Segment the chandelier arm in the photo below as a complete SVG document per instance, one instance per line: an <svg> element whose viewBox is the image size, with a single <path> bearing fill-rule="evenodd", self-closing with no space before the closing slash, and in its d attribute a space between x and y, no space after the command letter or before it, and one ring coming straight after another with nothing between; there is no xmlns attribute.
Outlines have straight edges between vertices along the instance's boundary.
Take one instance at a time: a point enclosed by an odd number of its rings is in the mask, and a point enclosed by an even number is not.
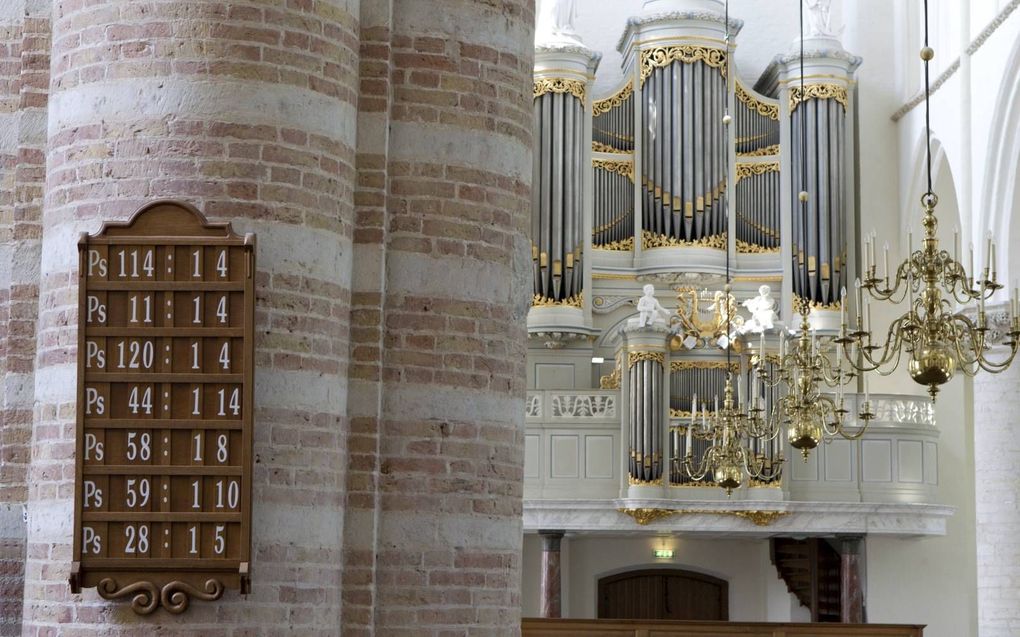
<svg viewBox="0 0 1020 637"><path fill-rule="evenodd" d="M889 375L898 365L904 343L902 325L907 320L907 316L901 316L890 325L885 343L880 346L864 345L865 335L859 335L855 338L864 363L859 365L853 359L850 352L844 348L844 354L853 369L863 372L877 371L881 375ZM892 361L896 361L888 370L883 372L881 368ZM882 350L882 355L876 359L871 352Z"/></svg>

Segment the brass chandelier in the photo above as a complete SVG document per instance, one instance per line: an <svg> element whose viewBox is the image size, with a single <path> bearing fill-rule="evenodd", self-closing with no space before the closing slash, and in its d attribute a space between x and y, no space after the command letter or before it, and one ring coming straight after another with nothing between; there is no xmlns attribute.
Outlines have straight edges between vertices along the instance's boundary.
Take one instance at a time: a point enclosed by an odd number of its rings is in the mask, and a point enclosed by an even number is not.
<svg viewBox="0 0 1020 637"><path fill-rule="evenodd" d="M682 471L694 481L701 481L709 477L730 496L733 490L739 488L744 482L745 475L754 480L771 481L779 476L783 462L781 448L774 457L752 450L751 440L757 440L756 449L776 442L780 430L762 417L763 410L750 406L743 408L738 384L735 398L732 372L727 372L721 409L716 396L716 410L709 415L706 405L702 406L700 428L697 424L697 396L693 396L689 427L686 428L686 451L683 458L674 460ZM728 371L732 349L736 346L735 339L727 337L733 332L730 274L730 255L727 243L726 262L726 281L724 292L727 339L722 344L726 350ZM724 19L726 50L726 76L728 84L732 75L729 71L729 25L727 0ZM695 461L693 453L694 438L712 442L699 460ZM729 125L732 119L729 113L729 87L724 96L724 125ZM726 197L727 214L729 215L730 198Z"/></svg>
<svg viewBox="0 0 1020 637"><path fill-rule="evenodd" d="M908 258L893 271L889 269L887 251L883 276L877 274L874 235L865 244L865 276L856 282L857 305L856 326L850 327L843 316L838 343L854 343L860 355L856 360L848 355L849 363L862 372L876 371L885 376L897 368L904 355L909 358L908 371L914 381L927 387L933 401L942 385L949 381L957 368L970 377L982 370L994 373L1004 371L1016 357L1020 335L1016 291L1010 305L1010 320L1006 343L1010 351L1006 358L998 361L988 358L986 301L1003 287L997 280L994 242L989 236L983 270L974 271L972 249L970 267L965 269L959 261L959 244L955 241L953 256L939 246L935 211L938 201L932 187L929 66L935 52L928 44L928 1L924 0L924 46L919 54L924 63L927 158L927 191L921 198L924 236L920 249L914 252L912 237L908 244ZM907 301L906 312L891 323L885 341L881 344L871 335L870 298L897 304ZM952 305L966 305L977 300L976 320Z"/></svg>
<svg viewBox="0 0 1020 637"><path fill-rule="evenodd" d="M861 437L874 417L865 380L865 395L858 417L864 423L851 433L847 417L850 412L846 405L844 387L856 377L854 370L844 370L844 359L855 358L844 349L853 341L841 338L834 341L837 364L833 364L830 352L823 352L809 319L811 309L809 299L799 299L798 309L801 320L799 335L788 352L784 329L780 334L779 356L766 354L764 330L762 331L758 354L752 361L754 365L752 383L756 389L761 384L771 389L780 389L780 397L774 401L769 418L771 428L785 428L787 440L792 447L799 450L806 462L811 451L827 436L853 440ZM800 74L801 94L804 95L804 3L800 0ZM801 118L802 157L807 157L806 140L806 118ZM801 214L807 216L808 192L802 191L798 196L801 206ZM845 289L841 296L842 313L845 317L846 295ZM803 163L803 183L807 183L807 165ZM754 396L753 406L760 410L759 397ZM835 390L834 394L821 392L824 386Z"/></svg>
<svg viewBox="0 0 1020 637"><path fill-rule="evenodd" d="M722 406L709 414L705 405L701 412L701 426L697 422L697 411L696 406L692 411L686 433L686 452L679 464L684 473L694 481L702 481L709 477L729 495L743 484L745 475L753 480L768 482L779 477L784 460L780 449L775 457L751 450L750 440L757 439L761 446L772 444L778 439L779 429L762 416L763 410L752 405L746 411L740 407L740 396L734 397L733 379L731 372L727 375ZM698 461L693 460L693 439L712 441L711 444Z"/></svg>
<svg viewBox="0 0 1020 637"><path fill-rule="evenodd" d="M852 432L848 427L847 417L850 412L846 405L844 387L857 376L852 369L844 369L844 343L835 342L837 365L818 342L817 333L810 331L810 302L802 298L799 309L801 318L800 333L788 351L782 332L778 356L765 354L764 331L754 365L752 384L757 388L759 382L770 388L780 388L785 392L775 401L770 416L770 426L777 428L785 427L788 442L794 448L800 450L806 462L811 451L826 437L841 437L848 440L854 440L861 437L874 417L866 384L863 404L857 417L864 423ZM760 409L760 399L756 395L752 400L753 407ZM823 385L834 389L835 393L821 393Z"/></svg>

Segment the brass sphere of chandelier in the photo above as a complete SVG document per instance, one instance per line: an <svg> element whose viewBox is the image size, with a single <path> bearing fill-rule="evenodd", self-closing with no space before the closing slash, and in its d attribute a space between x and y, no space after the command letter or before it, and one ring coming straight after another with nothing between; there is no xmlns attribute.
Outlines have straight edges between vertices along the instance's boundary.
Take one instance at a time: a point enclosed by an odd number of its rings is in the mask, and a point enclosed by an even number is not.
<svg viewBox="0 0 1020 637"><path fill-rule="evenodd" d="M874 235L866 241L864 277L856 281L857 309L855 326L849 326L844 315L838 341L844 345L853 343L860 354L855 361L843 347L852 366L863 372L876 371L885 376L897 368L904 355L909 359L907 366L910 377L916 382L927 387L933 401L941 386L951 380L957 369L971 377L981 370L996 373L1004 371L1016 357L1020 333L1016 290L1011 300L1009 329L1006 333L1009 354L1002 360L988 358L988 329L985 302L1004 286L997 281L994 241L989 237L985 253L984 268L974 271L972 249L969 269L960 264L958 239L954 241L954 255L940 248L935 211L938 201L932 187L929 64L935 52L928 44L928 2L924 0L925 40L920 56L924 64L927 155L927 192L920 198L923 209L923 239L919 250L914 251L912 237L908 244L908 258L893 270L889 269L886 251L884 274L879 276L876 265ZM880 342L871 334L870 298L897 304L907 301L906 311L891 323L884 342ZM964 307L975 301L978 305L975 319L953 306L954 302Z"/></svg>
<svg viewBox="0 0 1020 637"><path fill-rule="evenodd" d="M864 423L855 430L849 428L847 418L849 414L843 387L856 378L855 372L844 368L843 343L834 340L836 364L812 331L809 319L810 305L807 300L801 300L799 310L801 318L800 332L788 353L786 340L781 340L779 356L765 354L764 334L756 357L754 373L766 387L783 389L784 393L776 399L769 417L773 428L785 428L787 440L792 447L799 450L806 462L811 451L827 437L841 437L850 441L861 437L874 417L867 392L858 417ZM821 392L826 386L835 390L834 394Z"/></svg>

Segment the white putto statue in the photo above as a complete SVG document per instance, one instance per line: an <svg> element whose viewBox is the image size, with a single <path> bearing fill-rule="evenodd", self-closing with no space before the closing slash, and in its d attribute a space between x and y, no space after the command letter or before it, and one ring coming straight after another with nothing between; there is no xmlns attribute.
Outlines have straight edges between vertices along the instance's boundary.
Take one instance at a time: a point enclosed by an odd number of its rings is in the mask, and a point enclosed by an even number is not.
<svg viewBox="0 0 1020 637"><path fill-rule="evenodd" d="M763 285L759 287L759 296L743 301L742 305L751 313L751 318L744 323L740 333L758 333L773 329L776 315L776 303L771 294L770 286Z"/></svg>
<svg viewBox="0 0 1020 637"><path fill-rule="evenodd" d="M641 327L650 326L657 322L665 323L670 315L668 311L662 307L654 295L655 291L654 285L648 284L643 287L643 296L637 301L637 309L639 313L638 326Z"/></svg>
<svg viewBox="0 0 1020 637"><path fill-rule="evenodd" d="M576 31L574 23L578 14L576 0L540 0L536 26L536 44L580 44L580 39Z"/></svg>

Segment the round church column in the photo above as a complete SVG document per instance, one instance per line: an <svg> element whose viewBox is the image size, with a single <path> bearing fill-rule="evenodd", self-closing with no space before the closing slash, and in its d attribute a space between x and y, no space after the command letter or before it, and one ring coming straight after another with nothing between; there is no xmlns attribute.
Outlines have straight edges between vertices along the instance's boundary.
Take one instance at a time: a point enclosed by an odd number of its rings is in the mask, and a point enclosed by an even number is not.
<svg viewBox="0 0 1020 637"><path fill-rule="evenodd" d="M248 634L335 635L340 619L342 496L346 458L346 383L358 28L355 0L293 0L287 3L202 1L68 0L54 4L52 75L38 331L38 362L31 464L24 634L46 634L58 625L79 634L149 635L157 622L165 635L221 634L218 623ZM194 602L186 614L137 617L126 604L102 601L93 589L71 596L67 584L71 557L74 462L78 233L97 231L105 220L123 220L147 201L177 198L197 206L212 221L231 221L236 232L257 234L252 593L246 602L231 590L217 603Z"/></svg>
<svg viewBox="0 0 1020 637"><path fill-rule="evenodd" d="M529 228L532 162L532 81L534 1L393 0L393 100L389 131L389 232L387 245L377 554L376 631L389 635L506 635L519 630L526 315L531 294Z"/></svg>
<svg viewBox="0 0 1020 637"><path fill-rule="evenodd" d="M1020 609L1016 601L1016 586L1020 579L1020 545L1016 540L1020 527L1020 510L1016 505L1020 490L1016 477L1020 471L1020 448L1016 444L1017 419L1015 415L1020 404L1017 393L1020 382L1020 364L1014 362L1006 372L998 374L983 372L974 377L974 456L980 468L975 490L978 606L979 633L983 637L1003 637L1014 634L1016 626L1020 624ZM1005 330L1006 310L1003 306L996 311L988 309L989 327L1001 337ZM994 347L989 357L998 360L1007 354L1004 348Z"/></svg>

